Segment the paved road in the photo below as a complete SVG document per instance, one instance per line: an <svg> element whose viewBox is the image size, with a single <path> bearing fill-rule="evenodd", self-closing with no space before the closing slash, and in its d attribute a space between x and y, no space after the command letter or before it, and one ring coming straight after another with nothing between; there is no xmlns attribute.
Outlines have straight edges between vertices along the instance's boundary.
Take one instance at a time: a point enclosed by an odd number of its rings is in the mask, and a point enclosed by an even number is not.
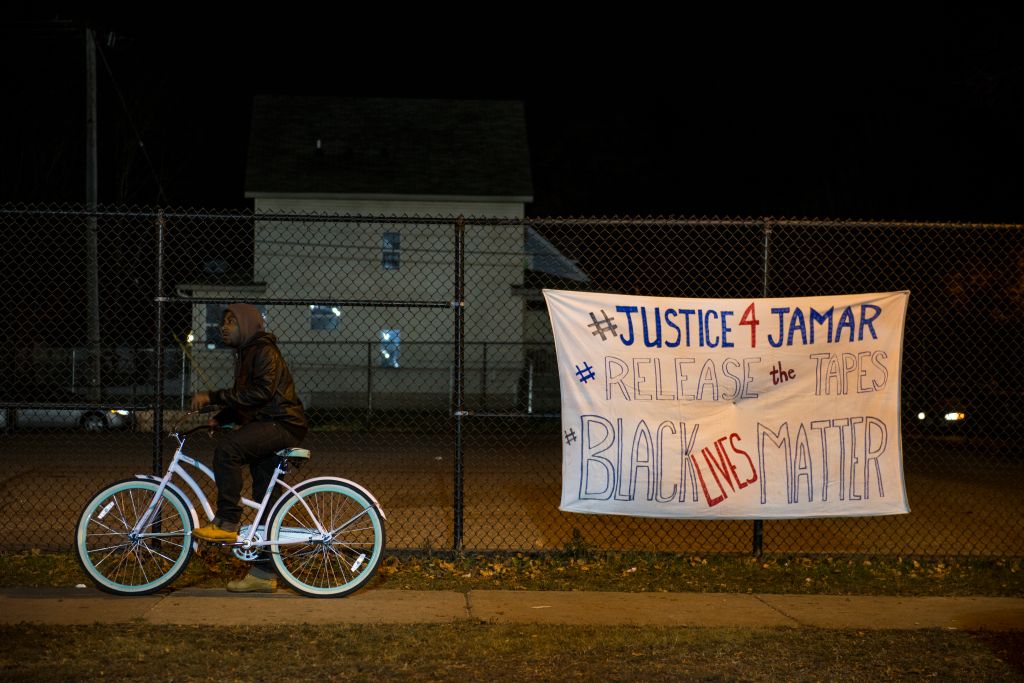
<svg viewBox="0 0 1024 683"><path fill-rule="evenodd" d="M185 589L151 596L123 597L107 595L92 588L0 589L0 624L35 623L65 625L104 623L134 623L191 625L250 625L257 614L260 624L378 624L447 623L466 619L490 623L511 623L741 627L800 627L875 629L924 629L935 628L1002 631L1024 630L1024 598L772 595L697 593L637 593L474 590L464 593L448 591L365 590L344 599L324 600L305 598L285 590L265 595L233 595L221 589Z"/></svg>
<svg viewBox="0 0 1024 683"><path fill-rule="evenodd" d="M565 547L579 530L586 544L609 549L744 553L751 551L752 525L749 521L673 520L573 514L559 511L561 458L558 442L536 435L478 433L468 440L464 460L464 550L547 550ZM838 518L767 521L764 526L765 549L770 552L815 552L940 555L1024 555L1024 508L1019 503L1024 463L1003 453L956 458L956 451L939 451L943 442L908 443L906 479L912 514L869 518ZM5 505L0 527L0 543L6 548L70 549L76 520L88 498L104 484L151 469L152 435L137 433L98 434L22 433L0 437L0 498ZM360 482L376 494L387 514L389 549L451 548L453 536L453 459L445 434L388 433L314 433L305 442L315 459L292 480L325 474L343 475ZM193 454L209 463L212 443L198 438Z"/></svg>

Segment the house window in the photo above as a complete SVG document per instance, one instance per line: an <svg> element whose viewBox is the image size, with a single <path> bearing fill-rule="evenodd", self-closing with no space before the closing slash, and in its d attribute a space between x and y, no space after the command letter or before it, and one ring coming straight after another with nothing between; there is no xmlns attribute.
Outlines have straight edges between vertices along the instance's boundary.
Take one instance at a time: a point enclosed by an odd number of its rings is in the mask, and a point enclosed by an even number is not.
<svg viewBox="0 0 1024 683"><path fill-rule="evenodd" d="M382 265L385 270L398 270L400 266L400 258L401 240L400 233L396 232L384 232L382 242Z"/></svg>
<svg viewBox="0 0 1024 683"><path fill-rule="evenodd" d="M341 313L341 309L337 306L323 305L310 305L310 329L314 331L335 331L339 329Z"/></svg>
<svg viewBox="0 0 1024 683"><path fill-rule="evenodd" d="M400 346L400 330L396 329L384 329L379 331L379 363L380 367L389 368L399 368Z"/></svg>
<svg viewBox="0 0 1024 683"><path fill-rule="evenodd" d="M224 312L227 308L227 304L221 304L206 304L206 315L205 336L206 346L209 350L230 348L224 344L220 332L220 325ZM266 323L267 318L267 310L265 305L256 305Z"/></svg>

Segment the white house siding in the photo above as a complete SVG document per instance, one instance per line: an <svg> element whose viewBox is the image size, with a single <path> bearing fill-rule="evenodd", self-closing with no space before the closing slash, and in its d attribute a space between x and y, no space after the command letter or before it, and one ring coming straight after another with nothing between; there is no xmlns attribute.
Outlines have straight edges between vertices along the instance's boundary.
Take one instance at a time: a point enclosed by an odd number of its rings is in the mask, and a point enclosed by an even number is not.
<svg viewBox="0 0 1024 683"><path fill-rule="evenodd" d="M282 214L280 219L256 221L254 280L266 283L266 299L312 299L327 302L350 299L452 301L454 294L453 228L449 225L416 224L414 217L400 223L331 221L321 223L288 221L288 213L375 216L483 216L520 218L524 205L514 202L471 202L256 198L255 211L261 214ZM454 315L451 308L437 309L344 307L337 331L311 331L309 308L271 305L267 309L268 327L277 335L304 401L311 407L432 408L447 406L451 393L452 344ZM466 231L465 291L466 393L470 408L509 409L514 404L523 368L523 299L511 292L523 279L523 236L521 227L469 226ZM231 354L224 350L207 351L204 344L196 344L196 355L207 376L229 385ZM379 332L383 329L401 329L400 368L379 368ZM401 233L400 268L387 271L382 264L382 233ZM196 306L195 330L203 330L205 306ZM236 296L223 291L215 296Z"/></svg>

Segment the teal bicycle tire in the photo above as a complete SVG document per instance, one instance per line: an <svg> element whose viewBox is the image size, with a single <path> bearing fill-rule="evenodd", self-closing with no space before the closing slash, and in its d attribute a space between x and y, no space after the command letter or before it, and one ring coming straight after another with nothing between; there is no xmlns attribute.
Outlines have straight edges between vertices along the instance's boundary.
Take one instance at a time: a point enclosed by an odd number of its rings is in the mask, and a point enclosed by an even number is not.
<svg viewBox="0 0 1024 683"><path fill-rule="evenodd" d="M80 565L99 590L120 595L146 595L158 591L172 583L186 568L194 547L192 536L193 522L188 506L179 494L170 488L165 488L157 514L149 526L150 533L155 533L158 522L160 536L132 540L128 533L150 503L159 486L158 482L135 479L129 479L110 484L93 496L84 508L76 527L75 550Z"/></svg>
<svg viewBox="0 0 1024 683"><path fill-rule="evenodd" d="M385 545L385 529L383 517L372 499L357 488L339 480L320 480L301 485L279 503L270 524L268 539L273 543L308 537L317 531L307 506L320 521L324 528L332 532L330 540L314 540L304 543L283 543L271 546L273 563L282 580L299 593L312 597L343 597L363 587L374 575L381 559Z"/></svg>

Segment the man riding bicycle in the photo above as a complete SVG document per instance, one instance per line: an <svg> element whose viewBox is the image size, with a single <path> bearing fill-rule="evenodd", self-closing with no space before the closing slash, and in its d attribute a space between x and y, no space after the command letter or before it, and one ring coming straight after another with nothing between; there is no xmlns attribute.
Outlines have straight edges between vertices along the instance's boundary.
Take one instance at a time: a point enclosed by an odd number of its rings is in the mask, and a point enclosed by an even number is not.
<svg viewBox="0 0 1024 683"><path fill-rule="evenodd" d="M240 428L223 434L215 450L213 466L218 490L217 512L213 522L193 532L196 537L209 542L234 542L237 538L241 517L242 465L248 465L251 472L254 500L262 501L276 465L275 453L281 449L296 447L304 437L308 428L302 404L296 393L290 372L277 345L275 336L265 331L265 323L259 310L251 304L237 303L228 305L221 320L221 336L224 343L236 349L233 387L226 389L195 393L191 408L198 409L210 404L224 407L210 421L210 427L236 423ZM273 592L276 588L276 577L268 558L254 564L245 578L227 583L227 590L234 592ZM267 508L272 509L273 501L279 494L275 491Z"/></svg>

